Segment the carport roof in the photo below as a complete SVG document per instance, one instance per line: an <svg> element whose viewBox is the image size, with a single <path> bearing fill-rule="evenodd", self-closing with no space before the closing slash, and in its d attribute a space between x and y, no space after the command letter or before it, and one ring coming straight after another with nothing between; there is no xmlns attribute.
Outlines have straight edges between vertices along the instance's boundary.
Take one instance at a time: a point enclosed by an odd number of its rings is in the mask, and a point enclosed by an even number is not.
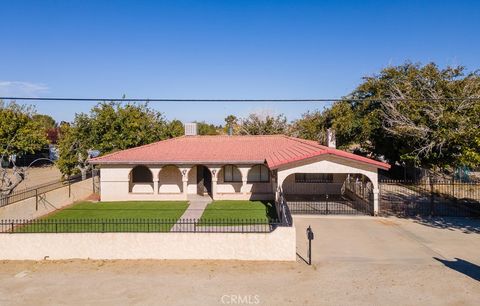
<svg viewBox="0 0 480 306"><path fill-rule="evenodd" d="M270 169L275 169L286 164L322 155L332 155L343 158L372 165L378 168L386 169L391 168L388 164L351 153L321 145L314 141L300 139L283 135L239 136L216 135L214 136L183 136L153 143L125 150L90 159L90 163L95 164L195 164L261 164L266 163Z"/></svg>

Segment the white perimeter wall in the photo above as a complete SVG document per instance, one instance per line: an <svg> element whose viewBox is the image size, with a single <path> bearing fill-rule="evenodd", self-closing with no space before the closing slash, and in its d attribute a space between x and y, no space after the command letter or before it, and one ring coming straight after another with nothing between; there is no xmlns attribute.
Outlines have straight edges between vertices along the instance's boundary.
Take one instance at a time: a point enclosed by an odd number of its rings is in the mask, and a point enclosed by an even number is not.
<svg viewBox="0 0 480 306"><path fill-rule="evenodd" d="M296 260L296 240L295 227L280 227L269 233L75 233L53 234L0 234L0 260L33 260L52 259L56 260L75 259L187 259L214 260L259 260L292 261Z"/></svg>

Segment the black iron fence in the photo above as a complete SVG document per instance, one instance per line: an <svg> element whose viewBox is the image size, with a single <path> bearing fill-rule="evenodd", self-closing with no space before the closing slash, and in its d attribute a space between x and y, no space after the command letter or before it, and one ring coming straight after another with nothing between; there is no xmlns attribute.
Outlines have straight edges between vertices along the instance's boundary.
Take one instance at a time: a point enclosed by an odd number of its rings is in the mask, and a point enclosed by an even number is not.
<svg viewBox="0 0 480 306"><path fill-rule="evenodd" d="M322 183L321 188L311 188L308 190L298 187L297 185L289 187L288 194L283 195L290 213L295 214L342 215L373 215L373 191L372 184L368 180L364 181L349 176L343 183Z"/></svg>
<svg viewBox="0 0 480 306"><path fill-rule="evenodd" d="M287 201L291 214L306 214L329 215L370 215L374 213L370 204L366 201L359 199L350 199L340 195L317 195L314 197L296 197L298 198L292 197Z"/></svg>
<svg viewBox="0 0 480 306"><path fill-rule="evenodd" d="M100 233L123 232L160 233L176 232L195 233L269 233L279 226L286 226L277 220L255 219L38 219L34 220L0 220L0 234L43 233Z"/></svg>
<svg viewBox="0 0 480 306"><path fill-rule="evenodd" d="M66 179L62 179L46 183L39 185L34 188L30 188L28 189L15 191L10 194L6 195L0 195L0 207L1 207L21 201L34 197L38 199L39 196L45 193L64 187L68 187L68 192L71 193L71 185L77 182L82 181L82 175L76 175L70 177ZM97 172L88 172L87 175L87 179L95 176L99 176ZM97 188L95 184L93 184L93 190L95 191Z"/></svg>
<svg viewBox="0 0 480 306"><path fill-rule="evenodd" d="M380 182L380 213L385 215L424 216L444 216L467 217L480 217L480 183L449 182L448 183L431 180L427 182L385 180Z"/></svg>
<svg viewBox="0 0 480 306"><path fill-rule="evenodd" d="M290 210L284 195L281 189L279 191L279 198L275 203L276 207L275 207L280 221L283 226L292 226L293 222Z"/></svg>

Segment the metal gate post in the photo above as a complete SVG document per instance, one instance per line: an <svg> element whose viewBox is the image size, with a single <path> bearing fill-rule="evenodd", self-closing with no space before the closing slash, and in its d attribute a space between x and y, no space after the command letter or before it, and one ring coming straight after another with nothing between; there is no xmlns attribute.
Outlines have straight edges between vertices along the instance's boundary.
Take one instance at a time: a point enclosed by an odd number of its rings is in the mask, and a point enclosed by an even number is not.
<svg viewBox="0 0 480 306"><path fill-rule="evenodd" d="M328 199L329 197L327 193L326 195L326 203L325 201L326 209L326 214L328 215L329 214Z"/></svg>
<svg viewBox="0 0 480 306"><path fill-rule="evenodd" d="M430 177L430 215L433 216L434 214L434 187L432 179Z"/></svg>

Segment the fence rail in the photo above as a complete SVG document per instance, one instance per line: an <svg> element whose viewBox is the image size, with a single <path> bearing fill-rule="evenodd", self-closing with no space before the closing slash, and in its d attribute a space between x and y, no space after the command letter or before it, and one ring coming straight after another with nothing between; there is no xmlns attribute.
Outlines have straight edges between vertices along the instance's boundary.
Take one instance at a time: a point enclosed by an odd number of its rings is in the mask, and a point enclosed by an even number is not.
<svg viewBox="0 0 480 306"><path fill-rule="evenodd" d="M63 187L68 187L72 184L77 182L82 181L82 177L79 173L79 175L72 176L67 179L58 180L42 184L29 189L15 191L10 194L6 195L0 195L0 207L2 207L21 201L25 200L30 198L37 197L43 194ZM87 179L97 175L90 171L87 175Z"/></svg>
<svg viewBox="0 0 480 306"><path fill-rule="evenodd" d="M352 200L338 195L333 195L329 196L325 195L322 197L318 197L314 199L292 199L287 202L290 210L292 214L306 214L329 215L371 215L373 212L368 202L361 199Z"/></svg>
<svg viewBox="0 0 480 306"><path fill-rule="evenodd" d="M283 226L292 226L293 222L290 209L285 198L283 191L279 188L279 198L275 203L276 207L275 207L280 221Z"/></svg>
<svg viewBox="0 0 480 306"><path fill-rule="evenodd" d="M197 233L268 233L273 231L277 227L285 225L276 220L254 219L145 219L64 219L60 220L50 219L37 219L35 220L0 220L0 234L43 233L99 233L122 232L163 233L174 232Z"/></svg>
<svg viewBox="0 0 480 306"><path fill-rule="evenodd" d="M469 183L459 182L453 182L448 183L431 180L430 182L424 182L385 180L380 182L380 212L383 214L389 214L411 216L420 215L466 217L480 217L480 183L476 182Z"/></svg>

